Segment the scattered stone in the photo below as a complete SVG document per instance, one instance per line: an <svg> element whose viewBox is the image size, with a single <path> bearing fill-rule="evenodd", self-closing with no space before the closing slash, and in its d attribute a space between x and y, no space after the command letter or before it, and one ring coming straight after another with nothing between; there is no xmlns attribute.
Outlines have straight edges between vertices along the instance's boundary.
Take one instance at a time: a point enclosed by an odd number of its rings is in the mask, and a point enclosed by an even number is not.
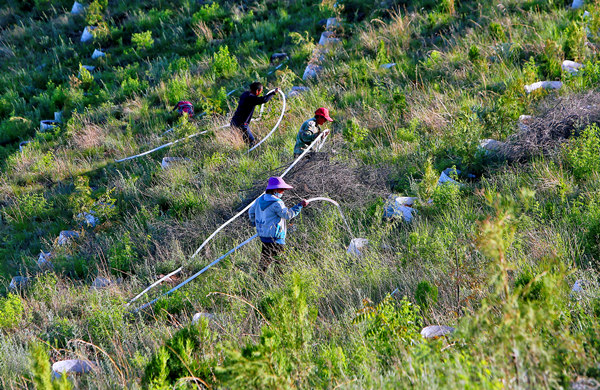
<svg viewBox="0 0 600 390"><path fill-rule="evenodd" d="M538 89L547 89L545 90L554 89L560 89L562 86L562 82L558 81L540 81L535 83L523 86L525 90L528 94Z"/></svg>
<svg viewBox="0 0 600 390"><path fill-rule="evenodd" d="M23 289L29 284L30 280L30 278L22 276L17 276L13 277L9 285L9 289L14 291L15 290L19 290Z"/></svg>
<svg viewBox="0 0 600 390"><path fill-rule="evenodd" d="M285 53L273 53L270 59L271 63L281 61L287 60L288 59L288 55Z"/></svg>
<svg viewBox="0 0 600 390"><path fill-rule="evenodd" d="M189 158L179 157L164 157L162 160L161 165L162 169L167 169L172 166L176 164L192 162Z"/></svg>
<svg viewBox="0 0 600 390"><path fill-rule="evenodd" d="M462 171L455 168L452 168L451 167L444 169L442 172L448 176L452 176L452 175L456 176L460 175Z"/></svg>
<svg viewBox="0 0 600 390"><path fill-rule="evenodd" d="M62 111L56 111L58 112L54 112L54 121L60 123L62 123Z"/></svg>
<svg viewBox="0 0 600 390"><path fill-rule="evenodd" d="M83 14L84 10L84 6L80 3L76 1L75 1L73 5L71 10L71 14L76 15L78 15Z"/></svg>
<svg viewBox="0 0 600 390"><path fill-rule="evenodd" d="M421 336L426 339L431 340L437 339L444 336L451 334L455 332L455 328L448 326L433 325L425 327L421 331Z"/></svg>
<svg viewBox="0 0 600 390"><path fill-rule="evenodd" d="M288 94L288 98L289 98L300 95L301 94L309 91L309 88L308 87L300 86L293 86Z"/></svg>
<svg viewBox="0 0 600 390"><path fill-rule="evenodd" d="M87 65L83 65L81 66L90 72L93 72L96 68L95 66Z"/></svg>
<svg viewBox="0 0 600 390"><path fill-rule="evenodd" d="M480 141L479 148L484 151L488 154L493 153L499 153L502 149L505 144L504 142L499 141L492 139L484 139Z"/></svg>
<svg viewBox="0 0 600 390"><path fill-rule="evenodd" d="M405 222L411 222L413 218L412 213L417 211L412 208L413 204L417 198L411 197L404 197L391 195L388 199L387 203L384 208L383 216L386 218L391 218L398 217L402 218Z"/></svg>
<svg viewBox="0 0 600 390"><path fill-rule="evenodd" d="M341 39L337 38L334 37L335 34L331 31L327 31L323 32L318 43L318 44L323 46L339 44L341 43Z"/></svg>
<svg viewBox="0 0 600 390"><path fill-rule="evenodd" d="M57 240L58 245L59 245L63 246L68 244L74 239L76 239L80 237L79 233L75 231L61 231L59 236Z"/></svg>
<svg viewBox="0 0 600 390"><path fill-rule="evenodd" d="M368 246L369 243L368 239L362 238L353 238L347 250L347 253L352 255L356 257L360 257L363 255L362 251L366 250Z"/></svg>
<svg viewBox="0 0 600 390"><path fill-rule="evenodd" d="M334 17L333 17L327 19L326 22L325 28L328 29L333 29L341 26L340 20Z"/></svg>
<svg viewBox="0 0 600 390"><path fill-rule="evenodd" d="M55 128L59 126L59 122L58 122L54 120L44 120L40 121L40 130L41 132L45 132L46 130L50 130Z"/></svg>
<svg viewBox="0 0 600 390"><path fill-rule="evenodd" d="M38 258L37 264L38 266L41 270L46 270L51 269L53 268L53 264L51 263L52 253L50 252L41 252Z"/></svg>
<svg viewBox="0 0 600 390"><path fill-rule="evenodd" d="M324 67L314 64L309 64L306 68L304 73L303 76L303 80L315 79L319 76L317 75L322 72L323 68Z"/></svg>
<svg viewBox="0 0 600 390"><path fill-rule="evenodd" d="M568 60L564 60L562 64L562 70L572 75L578 74L579 70L583 68L583 64Z"/></svg>
<svg viewBox="0 0 600 390"><path fill-rule="evenodd" d="M460 184L445 173L443 172L442 172L439 179L437 184L438 186L443 185L450 183L458 185Z"/></svg>
<svg viewBox="0 0 600 390"><path fill-rule="evenodd" d="M589 11L584 11L583 15L583 19L588 19L586 18L590 17L590 15Z"/></svg>
<svg viewBox="0 0 600 390"><path fill-rule="evenodd" d="M95 363L87 360L73 359L55 362L52 366L52 379L59 379L62 375L79 374L87 373L93 370L98 365Z"/></svg>
<svg viewBox="0 0 600 390"><path fill-rule="evenodd" d="M23 147L27 144L33 142L31 141L23 141L19 143L19 151L22 152L23 152Z"/></svg>
<svg viewBox="0 0 600 390"><path fill-rule="evenodd" d="M106 54L103 52L97 49L95 49L91 57L93 59L97 59L102 57L106 57Z"/></svg>
<svg viewBox="0 0 600 390"><path fill-rule="evenodd" d="M578 9L584 6L584 1L582 0L573 0L571 7L573 9Z"/></svg>
<svg viewBox="0 0 600 390"><path fill-rule="evenodd" d="M94 214L95 214L93 210L92 211L88 213L88 212L81 213L77 215L77 218L84 220L89 227L94 227L98 224L99 220Z"/></svg>
<svg viewBox="0 0 600 390"><path fill-rule="evenodd" d="M94 290L99 290L110 286L114 283L109 279L101 277L97 277L93 282L91 288Z"/></svg>
<svg viewBox="0 0 600 390"><path fill-rule="evenodd" d="M206 318L209 322L214 320L215 319L215 315L210 313L200 312L195 314L194 315L192 321L193 324L197 324L200 320L202 318Z"/></svg>
<svg viewBox="0 0 600 390"><path fill-rule="evenodd" d="M396 66L398 64L394 63L386 63L388 64L384 64L380 66L380 68L389 69Z"/></svg>
<svg viewBox="0 0 600 390"><path fill-rule="evenodd" d="M582 377L578 377L576 381L572 382L571 383L571 387L569 387L573 390L596 390L600 389L600 382L593 378Z"/></svg>
<svg viewBox="0 0 600 390"><path fill-rule="evenodd" d="M94 37L92 31L97 28L96 27L88 26L86 26L83 31L81 37L80 41L83 43L86 43L92 40L93 40Z"/></svg>

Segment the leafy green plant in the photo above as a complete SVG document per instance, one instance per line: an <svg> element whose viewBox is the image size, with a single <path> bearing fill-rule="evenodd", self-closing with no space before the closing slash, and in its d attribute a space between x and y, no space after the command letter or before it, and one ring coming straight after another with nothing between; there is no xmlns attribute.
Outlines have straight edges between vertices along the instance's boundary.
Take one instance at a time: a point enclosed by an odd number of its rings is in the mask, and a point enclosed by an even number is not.
<svg viewBox="0 0 600 390"><path fill-rule="evenodd" d="M132 266L136 258L136 254L129 232L125 232L111 247L108 253L108 258L110 267L112 273L118 276L132 272Z"/></svg>
<svg viewBox="0 0 600 390"><path fill-rule="evenodd" d="M2 211L7 220L19 228L23 228L34 220L46 217L52 208L52 202L48 201L42 194L30 193L26 193L16 197L12 206L4 208Z"/></svg>
<svg viewBox="0 0 600 390"><path fill-rule="evenodd" d="M425 309L429 308L433 306L437 303L438 297L438 289L436 285L432 284L425 280L419 282L415 290L415 300L419 307Z"/></svg>
<svg viewBox="0 0 600 390"><path fill-rule="evenodd" d="M152 32L150 31L144 31L146 32L138 33L134 33L132 36L132 42L135 46L137 50L145 50L153 47L154 43L154 41L152 37Z"/></svg>
<svg viewBox="0 0 600 390"><path fill-rule="evenodd" d="M48 355L42 344L38 343L34 343L31 347L31 358L32 364L33 382L37 390L69 390L73 388L72 384L68 379L66 375L62 375L60 379L56 380L53 380Z"/></svg>
<svg viewBox="0 0 600 390"><path fill-rule="evenodd" d="M239 65L236 57L230 53L228 46L224 45L225 46L220 46L218 51L214 54L213 58L212 67L215 76L219 77L230 78L238 71Z"/></svg>
<svg viewBox="0 0 600 390"><path fill-rule="evenodd" d="M7 297L0 298L0 329L5 330L15 328L21 321L23 317L24 311L24 306L21 299L19 295L11 293L6 296Z"/></svg>
<svg viewBox="0 0 600 390"><path fill-rule="evenodd" d="M586 32L584 26L574 21L566 28L564 35L566 36L563 45L564 56L568 59L576 61L583 61L585 57L586 43Z"/></svg>
<svg viewBox="0 0 600 390"><path fill-rule="evenodd" d="M584 129L582 133L577 137L572 138L565 147L565 158L567 162L572 169L575 176L579 178L586 178L594 172L600 171L600 160L598 157L600 154L600 129L595 123Z"/></svg>
<svg viewBox="0 0 600 390"><path fill-rule="evenodd" d="M354 117L346 122L346 125L343 130L343 136L345 140L351 143L356 145L361 143L369 134L369 130L361 126L358 121Z"/></svg>
<svg viewBox="0 0 600 390"><path fill-rule="evenodd" d="M390 59L389 59L387 50L383 41L380 41L378 46L376 58L376 62L378 65L382 65L390 62Z"/></svg>
<svg viewBox="0 0 600 390"><path fill-rule="evenodd" d="M504 29L501 24L500 24L496 22L491 22L489 26L489 30L490 34L494 39L504 41L506 38L506 34Z"/></svg>

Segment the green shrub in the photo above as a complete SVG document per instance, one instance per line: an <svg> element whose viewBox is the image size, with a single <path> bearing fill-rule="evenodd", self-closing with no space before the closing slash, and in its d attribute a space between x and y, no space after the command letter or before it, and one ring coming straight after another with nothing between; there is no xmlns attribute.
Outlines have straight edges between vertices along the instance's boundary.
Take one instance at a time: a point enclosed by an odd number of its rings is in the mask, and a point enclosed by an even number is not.
<svg viewBox="0 0 600 390"><path fill-rule="evenodd" d="M204 4L201 9L197 12L193 14L192 19L193 23L195 24L199 22L209 22L221 19L226 15L226 10L222 9L218 2L214 2L210 4Z"/></svg>
<svg viewBox="0 0 600 390"><path fill-rule="evenodd" d="M79 64L79 79L81 80L82 86L86 89L90 87L94 81L94 78L91 74L83 65Z"/></svg>
<svg viewBox="0 0 600 390"><path fill-rule="evenodd" d="M565 157L566 161L573 171L574 175L578 178L585 178L596 172L600 172L600 128L595 124L589 126L577 137L571 139L566 146L565 151Z"/></svg>
<svg viewBox="0 0 600 390"><path fill-rule="evenodd" d="M76 325L70 320L66 318L56 318L48 328L42 338L45 341L54 348L60 349L67 348L68 342L76 337Z"/></svg>
<svg viewBox="0 0 600 390"><path fill-rule="evenodd" d="M124 96L129 97L133 96L133 95L143 91L147 89L149 85L146 81L141 81L137 78L126 77L121 84L121 88Z"/></svg>
<svg viewBox="0 0 600 390"><path fill-rule="evenodd" d="M188 95L188 86L185 80L179 77L175 77L170 80L167 84L165 93L165 97L169 105L174 105L181 100L185 100Z"/></svg>
<svg viewBox="0 0 600 390"><path fill-rule="evenodd" d="M15 328L21 321L23 317L24 311L24 307L20 296L16 294L10 293L5 297L0 299L0 329L5 330Z"/></svg>
<svg viewBox="0 0 600 390"><path fill-rule="evenodd" d="M86 21L87 25L92 26L96 26L104 21L104 10L107 6L107 0L93 0L89 5L86 11Z"/></svg>
<svg viewBox="0 0 600 390"><path fill-rule="evenodd" d="M437 303L438 297L438 289L436 285L432 284L425 280L419 282L416 288L415 293L415 300L419 307L426 309L432 307Z"/></svg>
<svg viewBox="0 0 600 390"><path fill-rule="evenodd" d="M151 48L154 44L154 40L153 40L151 31L144 31L146 32L138 33L134 33L132 36L132 42L135 46L137 50L143 50Z"/></svg>
<svg viewBox="0 0 600 390"><path fill-rule="evenodd" d="M472 45L469 49L468 56L470 61L474 63L475 63L481 60L481 52L478 46L474 45Z"/></svg>
<svg viewBox="0 0 600 390"><path fill-rule="evenodd" d="M11 118L2 122L0 126L0 143L12 142L13 141L24 138L31 133L33 128L33 124L31 120L21 117L11 117Z"/></svg>
<svg viewBox="0 0 600 390"><path fill-rule="evenodd" d="M575 61L582 62L585 58L586 43L587 41L586 32L584 26L574 21L566 28L564 35L566 38L563 44L563 49L565 58Z"/></svg>
<svg viewBox="0 0 600 390"><path fill-rule="evenodd" d="M238 70L239 66L237 59L234 55L230 54L228 46L226 45L220 47L218 51L214 54L213 59L212 67L213 71L217 77L221 77L228 78L234 76Z"/></svg>
<svg viewBox="0 0 600 390"><path fill-rule="evenodd" d="M88 309L84 316L87 321L87 329L90 340L95 343L104 343L114 338L118 339L123 327L125 326L124 316L126 311L124 304L119 298L112 298L108 300L104 299L101 304Z"/></svg>
<svg viewBox="0 0 600 390"><path fill-rule="evenodd" d="M132 272L132 266L136 258L136 253L128 231L126 232L117 238L113 246L111 246L108 252L108 258L110 267L112 273L118 276Z"/></svg>
<svg viewBox="0 0 600 390"><path fill-rule="evenodd" d="M506 35L503 26L496 22L491 22L489 26L489 30L490 34L494 39L503 41L506 39Z"/></svg>
<svg viewBox="0 0 600 390"><path fill-rule="evenodd" d="M444 210L450 208L455 208L459 204L460 196L460 186L455 183L447 183L435 187L432 197L433 203L436 209L440 210Z"/></svg>
<svg viewBox="0 0 600 390"><path fill-rule="evenodd" d="M20 228L24 228L35 219L40 219L46 217L52 208L52 203L46 200L42 194L30 193L25 193L16 197L12 206L3 209L2 211L7 220L11 223Z"/></svg>
<svg viewBox="0 0 600 390"><path fill-rule="evenodd" d="M342 133L345 140L353 144L360 144L369 134L369 130L361 126L358 121L354 117L346 122L346 126L344 128Z"/></svg>
<svg viewBox="0 0 600 390"><path fill-rule="evenodd" d="M32 365L31 363L33 378L33 384L35 385L35 389L40 390L71 390L73 387L66 375L62 375L60 379L56 380L53 380L48 355L42 343L33 343L31 349L31 357Z"/></svg>
<svg viewBox="0 0 600 390"><path fill-rule="evenodd" d="M376 60L377 65L382 65L388 63L390 63L390 59L389 59L387 50L383 41L380 41L378 47L377 53Z"/></svg>
<svg viewBox="0 0 600 390"><path fill-rule="evenodd" d="M53 299L58 281L56 274L48 272L37 276L34 281L32 286L30 290L31 297L39 301L49 304Z"/></svg>
<svg viewBox="0 0 600 390"><path fill-rule="evenodd" d="M514 284L516 288L520 291L520 295L524 300L531 301L538 301L544 299L544 284L542 280L535 280L533 276L530 272L523 272L515 279Z"/></svg>

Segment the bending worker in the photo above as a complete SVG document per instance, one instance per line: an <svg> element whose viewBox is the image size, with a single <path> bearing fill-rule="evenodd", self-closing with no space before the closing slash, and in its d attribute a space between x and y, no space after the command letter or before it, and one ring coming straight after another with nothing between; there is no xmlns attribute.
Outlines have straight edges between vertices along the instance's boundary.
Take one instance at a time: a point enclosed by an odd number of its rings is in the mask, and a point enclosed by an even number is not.
<svg viewBox="0 0 600 390"><path fill-rule="evenodd" d="M297 135L294 151L294 157L296 158L303 153L306 148L321 134L327 134L329 130L322 131L320 127L322 125L326 122L332 122L333 120L329 115L329 109L322 107L317 109L313 118L309 119L303 123Z"/></svg>
<svg viewBox="0 0 600 390"><path fill-rule="evenodd" d="M248 211L251 224L256 227L257 232L262 242L262 250L259 265L259 272L265 273L272 262L280 265L280 258L283 253L284 249L286 233L286 220L290 220L299 214L308 204L304 199L298 204L290 208L286 208L284 203L281 198L285 190L294 188L289 185L280 177L270 177L264 194L257 199Z"/></svg>
<svg viewBox="0 0 600 390"><path fill-rule="evenodd" d="M255 142L255 139L249 127L256 105L261 105L269 101L273 96L279 92L279 88L275 88L272 92L262 97L260 96L263 90L263 85L259 82L253 82L250 86L250 90L244 92L240 97L237 108L230 122L231 126L240 130L244 140L249 147L253 146Z"/></svg>

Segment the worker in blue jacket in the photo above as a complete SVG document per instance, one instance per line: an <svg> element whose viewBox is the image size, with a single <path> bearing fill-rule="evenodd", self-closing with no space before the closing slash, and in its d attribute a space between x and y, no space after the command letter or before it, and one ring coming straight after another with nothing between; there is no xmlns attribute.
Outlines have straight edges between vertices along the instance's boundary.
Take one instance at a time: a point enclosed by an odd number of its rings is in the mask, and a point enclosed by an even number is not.
<svg viewBox="0 0 600 390"><path fill-rule="evenodd" d="M233 128L239 129L245 142L250 148L255 144L255 139L249 127L256 106L261 105L267 102L280 91L277 87L270 93L264 96L260 96L263 90L263 85L259 82L253 82L250 86L250 90L244 92L240 97L237 108L232 118L230 123Z"/></svg>
<svg viewBox="0 0 600 390"><path fill-rule="evenodd" d="M280 177L270 177L265 193L257 199L248 211L251 224L255 226L262 243L262 250L259 265L259 271L264 274L272 262L279 264L279 258L284 250L286 234L286 221L295 217L301 212L302 208L308 205L307 201L303 199L300 203L290 208L286 208L284 203L281 198L285 190L294 188L289 185Z"/></svg>

